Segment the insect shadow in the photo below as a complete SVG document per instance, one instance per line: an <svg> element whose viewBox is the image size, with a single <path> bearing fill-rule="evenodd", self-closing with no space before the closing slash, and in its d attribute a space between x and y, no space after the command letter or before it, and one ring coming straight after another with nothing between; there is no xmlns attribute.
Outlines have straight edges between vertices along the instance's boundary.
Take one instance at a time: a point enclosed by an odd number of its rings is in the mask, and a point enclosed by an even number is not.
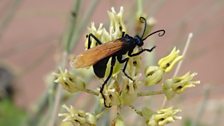
<svg viewBox="0 0 224 126"><path fill-rule="evenodd" d="M132 57L137 56L144 52L150 52L154 50L155 46L149 49L143 49L142 47L144 44L144 39L145 41L148 37L158 33L158 36L161 37L165 34L165 30L158 30L149 34L145 37L144 36L146 29L147 25L147 21L144 17L140 17L139 21L140 20L143 24L144 22L144 28L143 33L141 36L137 35L133 37L123 32L121 37L115 40L109 42L103 43L95 36L91 33L87 35L88 39L88 50L85 51L76 57L76 59L73 65L77 68L84 68L92 65L95 75L100 78L104 78L106 69L107 68L107 64L110 58L111 58L110 69L109 74L105 80L104 81L101 88L100 87L100 92L104 100L104 103L105 107L112 107L108 105L107 105L105 101L106 99L104 93L103 95L104 88L107 83L111 77L113 72L114 66L117 60L119 63L124 64L122 71L126 77L133 81L134 81L126 72L127 65L129 61L129 58ZM97 45L96 47L90 48L92 41L93 38L96 41ZM137 46L140 50L139 52L133 53L133 51ZM128 57L123 58L124 54L128 54Z"/></svg>

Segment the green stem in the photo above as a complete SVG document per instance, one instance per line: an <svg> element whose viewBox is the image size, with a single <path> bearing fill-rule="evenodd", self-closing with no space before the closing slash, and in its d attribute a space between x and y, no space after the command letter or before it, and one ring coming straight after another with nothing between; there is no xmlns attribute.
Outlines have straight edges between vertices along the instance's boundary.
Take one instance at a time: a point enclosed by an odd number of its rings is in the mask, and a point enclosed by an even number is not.
<svg viewBox="0 0 224 126"><path fill-rule="evenodd" d="M5 18L3 18L3 19L0 23L0 38L1 38L4 31L10 23L12 20L17 11L18 7L20 4L22 0L14 0L14 1L11 6L10 9L6 14Z"/></svg>
<svg viewBox="0 0 224 126"><path fill-rule="evenodd" d="M61 68L63 68L66 66L67 56L75 46L80 35L80 33L85 26L86 28L86 25L91 16L94 11L93 11L95 8L97 4L98 0L93 1L91 5L90 4L90 8L87 12L87 13L83 19L85 21L81 21L79 25L77 25L77 14L79 10L81 0L77 0L74 5L73 8L74 6L72 13L72 18L70 24L70 28L64 41L65 43L65 54L62 61ZM55 124L57 113L60 105L60 101L62 93L62 87L59 85L57 88L56 92L55 99L53 106L53 109L51 114L51 118L49 122L48 126L54 126ZM92 91L91 93L93 93Z"/></svg>
<svg viewBox="0 0 224 126"><path fill-rule="evenodd" d="M136 16L139 17L137 16L142 16L143 12L143 0L137 0L137 5L136 3L137 7Z"/></svg>
<svg viewBox="0 0 224 126"><path fill-rule="evenodd" d="M189 48L189 46L191 42L193 35L193 33L189 33L187 41L186 41L182 55L184 57L185 57L187 52ZM174 73L173 77L177 76L180 70L181 66L183 62L183 60L178 63ZM163 105L162 103L162 108L164 108L166 106L167 102L167 98L165 97L164 96Z"/></svg>
<svg viewBox="0 0 224 126"><path fill-rule="evenodd" d="M108 111L108 109L103 109L100 113L96 114L96 119L97 119L101 118L106 111Z"/></svg>
<svg viewBox="0 0 224 126"><path fill-rule="evenodd" d="M34 109L32 113L29 117L26 123L28 124L26 125L30 125L35 126L40 125L40 122L44 119L46 119L47 118L42 115L46 114L46 110L48 109L49 101L49 90L55 89L54 88L55 86L52 81L49 85L49 86L37 104ZM51 44L49 48L47 48L47 50L43 53L45 54L41 56L30 65L24 70L19 74L19 77L23 76L23 75L28 73L32 70L39 66L48 56L49 58L49 53L50 55L53 50L52 45Z"/></svg>
<svg viewBox="0 0 224 126"><path fill-rule="evenodd" d="M86 13L80 22L80 23L76 28L76 30L75 30L70 42L69 41L67 48L68 46L67 51L70 52L71 52L74 47L75 46L77 42L80 37L81 33L85 30L83 29L87 27L86 26L88 23L91 17L91 16L96 8L97 4L99 1L100 0L92 0L89 7L88 8L87 12Z"/></svg>
<svg viewBox="0 0 224 126"><path fill-rule="evenodd" d="M65 49L68 53L69 49L69 47L72 42L72 38L76 29L77 29L78 15L81 4L81 0L76 0L76 2L74 2L74 4L72 8L73 8L71 12L70 20L70 24L69 25L68 30L65 35L64 45Z"/></svg>
<svg viewBox="0 0 224 126"><path fill-rule="evenodd" d="M145 92L141 92L137 94L137 95L141 97L144 96L148 96L157 95L164 94L162 90L160 91L155 91Z"/></svg>
<svg viewBox="0 0 224 126"><path fill-rule="evenodd" d="M215 126L221 126L222 122L221 124L222 120L223 115L222 117L223 113L223 106L221 103L219 106L218 104L215 114L214 119L212 125Z"/></svg>
<svg viewBox="0 0 224 126"><path fill-rule="evenodd" d="M52 87L49 87L45 92L37 104L37 106L35 106L33 110L32 115L29 116L28 120L27 125L37 126L42 118L44 113L45 113L46 108L47 110L48 102L48 90Z"/></svg>
<svg viewBox="0 0 224 126"><path fill-rule="evenodd" d="M89 94L91 94L97 96L100 94L92 90L88 89L84 88L86 89L81 90Z"/></svg>
<svg viewBox="0 0 224 126"><path fill-rule="evenodd" d="M193 33L189 33L188 38L183 51L182 56L185 57L188 49L189 49L189 46L191 42L192 36L193 38ZM180 68L183 62L183 60L178 63L174 73L173 77L177 76L180 70Z"/></svg>
<svg viewBox="0 0 224 126"><path fill-rule="evenodd" d="M56 89L56 93L53 104L53 108L51 113L50 118L48 125L49 126L54 126L56 121L57 114L60 104L62 92L62 88L60 84L58 85L57 85ZM67 55L68 55L66 51L64 54L65 55L61 57L63 58L60 66L62 67L60 68L65 68L66 63L67 59Z"/></svg>
<svg viewBox="0 0 224 126"><path fill-rule="evenodd" d="M134 106L130 105L129 107L137 113L138 115L143 116L141 112L142 111L137 110Z"/></svg>
<svg viewBox="0 0 224 126"><path fill-rule="evenodd" d="M206 87L204 91L204 93L203 97L204 97L200 105L196 114L195 120L193 122L192 126L198 126L200 121L202 117L204 112L207 105L209 94L210 92L209 87Z"/></svg>

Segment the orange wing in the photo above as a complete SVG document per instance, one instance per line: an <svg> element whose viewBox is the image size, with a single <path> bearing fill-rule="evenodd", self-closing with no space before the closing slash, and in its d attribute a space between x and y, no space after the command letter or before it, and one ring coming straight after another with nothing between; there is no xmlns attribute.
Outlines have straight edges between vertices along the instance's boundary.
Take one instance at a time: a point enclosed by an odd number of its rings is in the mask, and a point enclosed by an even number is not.
<svg viewBox="0 0 224 126"><path fill-rule="evenodd" d="M118 51L122 48L123 42L119 40L115 40L115 41L108 42L97 46L93 48L87 50L81 54L76 57L77 58L72 59L71 64L74 67L78 68L82 68L87 67L93 65L102 59L113 54Z"/></svg>

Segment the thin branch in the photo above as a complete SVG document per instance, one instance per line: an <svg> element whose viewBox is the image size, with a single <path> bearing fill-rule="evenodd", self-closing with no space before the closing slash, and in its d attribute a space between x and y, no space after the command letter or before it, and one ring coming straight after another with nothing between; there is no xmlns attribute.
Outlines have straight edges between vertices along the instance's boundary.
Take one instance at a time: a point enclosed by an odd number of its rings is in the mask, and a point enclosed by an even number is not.
<svg viewBox="0 0 224 126"><path fill-rule="evenodd" d="M65 56L63 56L63 60L62 63L61 68L64 68L65 66L68 53L74 48L76 44L80 34L81 33L83 28L85 27L94 11L93 11L96 7L97 4L99 0L94 0L90 5L89 9L88 9L86 14L84 16L83 21L81 21L79 25L75 24L71 26L73 26L73 28L69 30L68 34L68 38L64 40L66 44L65 47ZM55 124L56 118L60 103L60 100L62 92L62 87L58 85L56 93L55 100L53 108L51 115L51 120L50 118L49 125L47 126L54 126ZM77 20L77 12L73 12L79 10L75 8L76 9L73 9L72 13L74 17L73 16L73 20L71 20L70 24L75 23L72 21ZM74 6L75 7L80 6L80 4L81 0L77 0Z"/></svg>
<svg viewBox="0 0 224 126"><path fill-rule="evenodd" d="M128 106L133 110L139 115L142 116L142 115L141 111L137 110L133 105Z"/></svg>
<svg viewBox="0 0 224 126"><path fill-rule="evenodd" d="M191 40L193 36L193 33L189 33L188 38L183 51L182 55L184 58L186 54L190 44ZM178 63L173 76L175 76L173 77L177 76L180 70L180 68L183 62L183 60Z"/></svg>
<svg viewBox="0 0 224 126"><path fill-rule="evenodd" d="M97 96L100 94L92 90L84 88L86 89L82 90L83 91L89 94L91 94Z"/></svg>
<svg viewBox="0 0 224 126"><path fill-rule="evenodd" d="M56 119L58 110L60 105L60 103L61 99L60 101L62 93L62 88L60 84L57 86L57 88L55 98L54 104L53 105L53 109L51 114L51 118L50 118L48 126L54 126L55 124ZM64 56L62 56L63 60L62 61L61 67L64 68L65 68L65 66L67 59L67 51L66 53L65 51Z"/></svg>
<svg viewBox="0 0 224 126"><path fill-rule="evenodd" d="M81 34L84 30L85 27L86 29L86 26L88 23L91 17L92 14L93 16L94 9L95 11L97 4L98 6L97 2L98 4L99 0L92 0L87 11L86 12L83 17L79 24L76 28L76 30L75 30L70 42L69 41L67 51L69 52L73 51L72 50L75 46L78 41L78 38L79 40Z"/></svg>
<svg viewBox="0 0 224 126"><path fill-rule="evenodd" d="M155 91L145 92L141 92L137 94L137 95L141 97L141 96L145 96L158 95L163 94L163 93L162 89L161 91Z"/></svg>
<svg viewBox="0 0 224 126"><path fill-rule="evenodd" d="M78 14L80 9L81 3L83 1L79 0L76 0L76 2L74 2L74 4L72 8L70 19L70 24L68 26L68 30L65 35L64 45L65 49L66 50L68 51L70 47L69 48L70 44L71 42L72 44L72 38L74 34L75 30L77 30Z"/></svg>
<svg viewBox="0 0 224 126"><path fill-rule="evenodd" d="M204 92L203 99L196 113L196 116L193 122L192 126L198 126L201 118L202 118L204 112L207 105L209 94L210 92L209 87L205 87Z"/></svg>
<svg viewBox="0 0 224 126"><path fill-rule="evenodd" d="M5 19L4 17L3 19L0 23L0 39L2 36L4 31L10 23L15 15L17 11L18 7L21 3L22 0L14 0L14 1L11 6L12 7L8 7L11 9L6 13Z"/></svg>
<svg viewBox="0 0 224 126"><path fill-rule="evenodd" d="M188 38L183 51L182 55L184 58L188 50L191 40L193 36L193 33L189 33ZM182 64L183 60L178 63L174 73L173 77L177 76L180 70L180 68ZM162 104L162 108L164 108L166 106L167 102L167 98L165 97Z"/></svg>
<svg viewBox="0 0 224 126"><path fill-rule="evenodd" d="M97 119L101 118L106 111L108 111L108 109L103 109L100 113L96 114L96 119Z"/></svg>

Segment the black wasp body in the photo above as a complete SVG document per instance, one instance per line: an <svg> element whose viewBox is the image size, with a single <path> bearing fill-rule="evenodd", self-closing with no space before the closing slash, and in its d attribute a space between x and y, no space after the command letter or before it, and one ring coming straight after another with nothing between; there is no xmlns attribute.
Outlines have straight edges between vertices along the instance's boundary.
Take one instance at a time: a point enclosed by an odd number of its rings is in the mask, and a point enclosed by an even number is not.
<svg viewBox="0 0 224 126"><path fill-rule="evenodd" d="M104 87L107 83L112 75L114 66L117 60L119 63L124 64L124 66L122 70L126 77L127 77L131 80L133 80L125 71L130 57L133 57L138 55L146 51L147 52L151 52L155 47L155 46L150 49L141 49L144 44L144 42L142 42L150 36L157 33L160 37L164 35L165 34L165 30L159 30L152 33L144 37L144 35L146 28L147 24L146 23L146 19L142 17L140 17L140 21L144 22L145 25L143 33L141 37L137 35L134 37L128 35L123 32L121 37L116 40L109 42L103 43L96 37L92 34L87 35L88 39L88 50L87 50L81 54L76 58L75 67L78 68L86 67L92 65L93 65L94 72L99 78L103 78L105 75L105 73L109 59L111 58L111 62L109 75L107 77L101 87L100 92L101 93L104 100L104 103L106 107L110 107L105 104L105 97L103 93ZM90 48L92 41L91 42L92 39L96 40L97 46L92 48ZM137 53L133 53L133 51L137 46L141 50ZM129 57L127 57L123 58L124 54L128 54Z"/></svg>
<svg viewBox="0 0 224 126"><path fill-rule="evenodd" d="M137 46L141 47L143 44L143 42L139 36L134 37L134 38L130 36L127 34L125 34L123 38L122 36L121 38L116 40L116 42L122 42L121 49L116 52L112 53L114 54L109 55L96 63L96 64L93 65L94 71L96 75L100 78L103 78L105 75L106 68L109 58L112 58L111 65L112 68L115 63L116 59L117 59L119 63L125 63L123 70L124 74L130 79L132 80L131 77L128 76L125 71L127 64L129 59L127 58L123 59L123 55L127 54L131 57L137 55L135 54L133 55L132 53L135 47ZM101 44L103 43L99 43L97 44ZM90 35L91 37L91 34ZM112 74L112 71L111 72Z"/></svg>

